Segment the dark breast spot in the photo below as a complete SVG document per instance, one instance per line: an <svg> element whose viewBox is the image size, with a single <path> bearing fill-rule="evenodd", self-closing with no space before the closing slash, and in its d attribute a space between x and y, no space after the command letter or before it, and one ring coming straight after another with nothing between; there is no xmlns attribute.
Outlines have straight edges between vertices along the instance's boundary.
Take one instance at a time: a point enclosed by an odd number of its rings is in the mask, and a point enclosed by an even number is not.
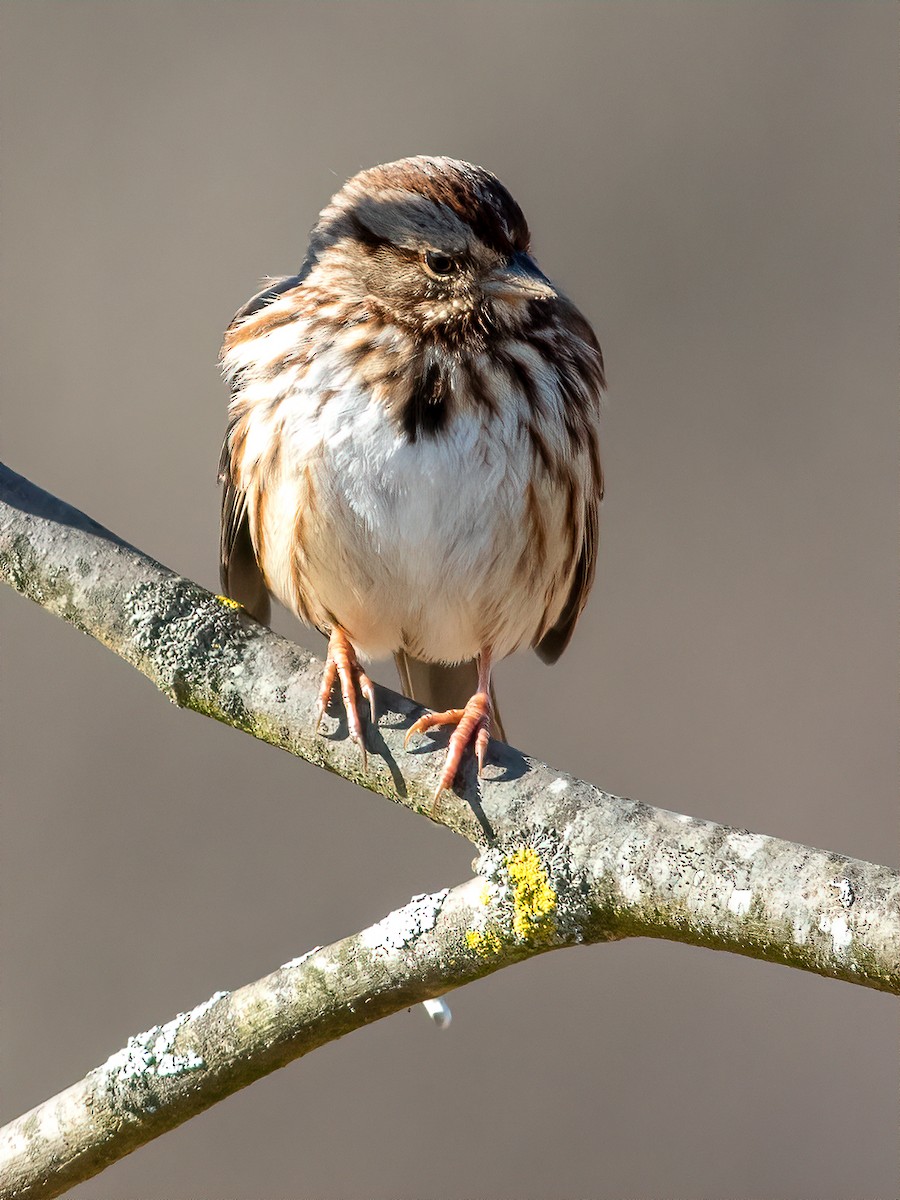
<svg viewBox="0 0 900 1200"><path fill-rule="evenodd" d="M403 430L411 442L415 442L420 436L433 437L445 427L448 419L450 398L448 385L437 364L430 361L414 379L409 396L402 408L400 416Z"/></svg>

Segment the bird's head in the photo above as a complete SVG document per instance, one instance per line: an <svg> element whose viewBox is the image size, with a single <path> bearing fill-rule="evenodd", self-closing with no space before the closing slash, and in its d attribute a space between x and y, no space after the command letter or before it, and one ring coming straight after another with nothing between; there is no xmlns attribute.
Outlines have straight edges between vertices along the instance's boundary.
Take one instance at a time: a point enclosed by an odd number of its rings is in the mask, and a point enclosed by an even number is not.
<svg viewBox="0 0 900 1200"><path fill-rule="evenodd" d="M530 233L522 211L503 184L483 168L449 158L420 156L368 169L349 180L322 212L312 232L306 273L310 283L365 301L391 319L417 330L462 341L470 334L514 329L534 302L554 301L558 294L529 254Z"/></svg>

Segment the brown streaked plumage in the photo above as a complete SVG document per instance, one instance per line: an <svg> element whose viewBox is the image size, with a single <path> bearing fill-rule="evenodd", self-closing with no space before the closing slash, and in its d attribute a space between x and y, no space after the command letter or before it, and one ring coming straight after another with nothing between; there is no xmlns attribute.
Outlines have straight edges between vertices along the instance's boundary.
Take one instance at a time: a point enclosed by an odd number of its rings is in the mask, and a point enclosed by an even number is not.
<svg viewBox="0 0 900 1200"><path fill-rule="evenodd" d="M523 213L501 182L482 168L451 159L420 157L372 168L350 179L325 208L312 231L306 260L299 274L273 281L238 312L225 336L222 359L233 394L219 472L224 483L221 550L223 588L262 621L268 620L270 593L330 639L319 714L339 681L351 736L366 751L357 694L375 699L358 659L394 654L404 692L438 711L416 722L410 734L442 724L455 724L436 797L449 786L468 744L483 766L491 729L503 736L491 684L491 665L526 644L551 663L566 647L593 582L603 482L599 454L599 405L604 382L600 349L586 318L537 270Z"/></svg>

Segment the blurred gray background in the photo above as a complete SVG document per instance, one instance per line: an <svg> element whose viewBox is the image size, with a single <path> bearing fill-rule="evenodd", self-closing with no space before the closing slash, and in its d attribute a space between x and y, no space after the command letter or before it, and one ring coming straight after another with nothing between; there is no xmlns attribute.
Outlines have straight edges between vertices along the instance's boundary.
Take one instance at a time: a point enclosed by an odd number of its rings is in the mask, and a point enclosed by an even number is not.
<svg viewBox="0 0 900 1200"><path fill-rule="evenodd" d="M370 164L421 151L466 157L497 171L527 212L539 261L595 322L608 361L603 539L597 585L570 652L551 670L529 654L500 667L498 683L512 743L560 767L646 802L879 861L896 862L897 306L894 5L861 3L24 3L0 6L3 460L180 572L217 586L217 462L227 399L215 365L222 328L264 275L296 269L317 212L347 176ZM439 1034L417 1008L317 1052L135 1154L73 1194L90 1198L297 1197L884 1198L895 1194L895 1000L860 988L709 951L647 940L552 954L452 994L453 1028ZM377 919L412 895L466 879L473 849L444 830L240 734L173 707L116 657L5 588L2 592L2 1118L10 1118L77 1079L138 1031ZM277 628L320 646L282 614Z"/></svg>

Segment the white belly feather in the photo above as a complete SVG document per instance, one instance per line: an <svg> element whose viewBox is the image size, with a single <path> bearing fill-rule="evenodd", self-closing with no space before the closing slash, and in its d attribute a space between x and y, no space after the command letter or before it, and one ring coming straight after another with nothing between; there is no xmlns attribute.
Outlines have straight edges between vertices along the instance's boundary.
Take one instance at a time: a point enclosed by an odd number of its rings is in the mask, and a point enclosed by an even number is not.
<svg viewBox="0 0 900 1200"><path fill-rule="evenodd" d="M499 417L465 408L453 411L438 436L408 440L373 391L352 387L343 372L332 371L326 353L270 416L250 412L248 447L258 438L261 444L280 426L281 449L278 464L265 480L253 470L254 453L246 456L248 490L263 486L265 499L258 550L267 585L283 604L323 628L339 622L364 658L381 658L402 647L418 658L452 663L471 658L490 644L496 660L531 642L549 617L555 619L565 600L571 568L572 531L564 528L566 505L562 489L545 478L537 487L546 533L546 561L539 575L526 569L531 531L524 511L533 462L526 432L512 422L515 405L501 405ZM331 393L325 405L318 402L324 388ZM484 421L494 422L488 439Z"/></svg>

